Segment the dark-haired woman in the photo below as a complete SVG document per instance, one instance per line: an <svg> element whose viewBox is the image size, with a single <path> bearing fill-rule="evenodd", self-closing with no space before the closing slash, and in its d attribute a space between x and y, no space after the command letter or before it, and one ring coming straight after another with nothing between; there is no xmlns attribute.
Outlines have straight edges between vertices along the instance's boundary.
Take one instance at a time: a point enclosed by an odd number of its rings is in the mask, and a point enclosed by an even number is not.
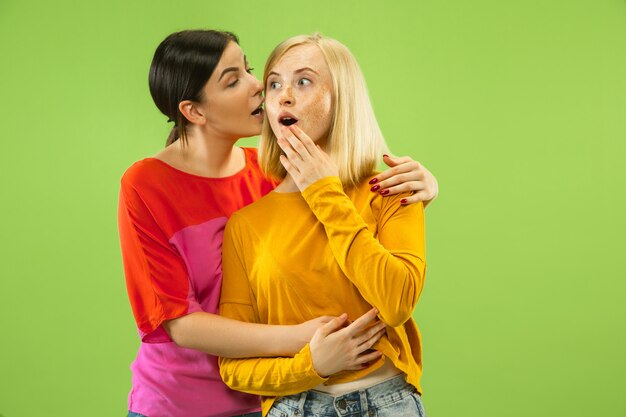
<svg viewBox="0 0 626 417"><path fill-rule="evenodd" d="M138 161L127 170L120 183L119 226L127 289L142 343L132 367L132 387L129 397L129 415L162 416L230 416L260 412L259 397L232 391L221 381L216 357L294 356L317 333L327 335L315 346L341 369L360 367L373 358L369 349L382 334L384 324L375 323L377 311L373 310L346 327L345 317L323 317L303 323L286 326L269 326L238 322L217 315L221 283L221 248L224 225L233 212L255 201L273 189L276 184L264 176L258 166L256 149L234 147L238 139L259 134L263 120L261 82L251 75L246 59L234 34L214 31L186 31L170 35L157 47L150 70L150 91L157 106L175 125L164 149L153 157ZM372 190L389 196L408 189L416 192L406 203L435 198L437 191L436 182L429 172L411 159L385 160L396 167L374 178Z"/></svg>

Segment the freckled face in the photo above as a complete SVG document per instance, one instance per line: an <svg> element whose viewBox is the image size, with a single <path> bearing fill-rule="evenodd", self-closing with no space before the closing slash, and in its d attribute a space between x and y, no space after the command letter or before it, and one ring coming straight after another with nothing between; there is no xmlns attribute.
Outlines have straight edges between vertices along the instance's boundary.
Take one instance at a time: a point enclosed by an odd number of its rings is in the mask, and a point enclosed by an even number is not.
<svg viewBox="0 0 626 417"><path fill-rule="evenodd" d="M329 68L320 49L315 45L298 45L288 50L274 66L269 69L269 74L265 88L265 108L271 128L276 136L280 138L286 133L288 125L296 123L316 143L323 145L327 138L332 120L333 101L332 92L332 80Z"/></svg>

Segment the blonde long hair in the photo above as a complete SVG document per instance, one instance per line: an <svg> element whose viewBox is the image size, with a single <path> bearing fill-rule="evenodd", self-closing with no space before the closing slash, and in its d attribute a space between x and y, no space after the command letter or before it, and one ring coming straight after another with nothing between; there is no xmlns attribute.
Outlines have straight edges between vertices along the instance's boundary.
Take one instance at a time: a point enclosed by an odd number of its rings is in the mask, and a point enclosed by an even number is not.
<svg viewBox="0 0 626 417"><path fill-rule="evenodd" d="M330 70L333 87L333 114L327 142L326 150L339 169L339 177L343 185L347 188L358 185L361 181L372 174L380 157L388 149L373 111L364 77L356 60L347 47L338 41L316 33L312 35L301 35L290 38L282 42L272 51L265 65L263 81L267 86L268 73L289 49L299 45L313 44L319 47ZM259 160L261 168L267 175L279 180L284 179L287 174L279 159L282 152L277 143L277 138L272 130L266 112L259 149Z"/></svg>

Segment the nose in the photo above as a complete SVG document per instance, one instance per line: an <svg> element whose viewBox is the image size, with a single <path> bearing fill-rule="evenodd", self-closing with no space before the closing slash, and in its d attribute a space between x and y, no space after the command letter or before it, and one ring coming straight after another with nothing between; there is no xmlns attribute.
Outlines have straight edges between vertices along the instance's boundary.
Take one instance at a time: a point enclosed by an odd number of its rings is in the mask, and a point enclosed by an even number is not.
<svg viewBox="0 0 626 417"><path fill-rule="evenodd" d="M281 90L279 97L279 104L282 105L287 105L287 106L296 104L295 103L295 98L292 92L291 86L287 86Z"/></svg>
<svg viewBox="0 0 626 417"><path fill-rule="evenodd" d="M263 83L254 76L255 75L250 74L251 79L252 77L252 81L251 83L253 92L253 96L261 95L264 89Z"/></svg>

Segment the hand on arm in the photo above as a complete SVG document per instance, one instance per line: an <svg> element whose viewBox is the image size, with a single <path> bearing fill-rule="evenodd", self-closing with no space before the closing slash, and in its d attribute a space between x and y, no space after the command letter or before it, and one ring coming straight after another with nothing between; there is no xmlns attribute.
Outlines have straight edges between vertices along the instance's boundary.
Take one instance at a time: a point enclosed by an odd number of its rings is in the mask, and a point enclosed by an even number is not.
<svg viewBox="0 0 626 417"><path fill-rule="evenodd" d="M318 329L310 342L311 355L314 369L321 377L326 377L343 370L356 370L363 369L370 362L380 357L383 353L376 351L371 352L371 347L385 334L385 325L382 321L369 326L376 317L379 311L374 308L343 329L342 326L348 318L346 314L341 315Z"/></svg>
<svg viewBox="0 0 626 417"><path fill-rule="evenodd" d="M333 319L317 329L311 341L293 357L231 359L220 356L220 373L225 383L233 389L259 395L290 395L308 390L323 382L328 376L339 371L361 369L370 362L380 357L381 353L370 349L386 331L384 323L375 321L378 311L374 308L349 325L343 328L347 318L346 314ZM252 310L240 305L227 304L222 306L223 313L236 317L253 319Z"/></svg>
<svg viewBox="0 0 626 417"><path fill-rule="evenodd" d="M405 192L412 192L413 194L402 199L401 204L411 204L422 200L425 207L437 197L438 193L438 184L434 175L418 162L407 156L397 158L384 155L383 160L390 168L379 174L370 181L371 186L371 191L378 192L384 196L389 196Z"/></svg>

